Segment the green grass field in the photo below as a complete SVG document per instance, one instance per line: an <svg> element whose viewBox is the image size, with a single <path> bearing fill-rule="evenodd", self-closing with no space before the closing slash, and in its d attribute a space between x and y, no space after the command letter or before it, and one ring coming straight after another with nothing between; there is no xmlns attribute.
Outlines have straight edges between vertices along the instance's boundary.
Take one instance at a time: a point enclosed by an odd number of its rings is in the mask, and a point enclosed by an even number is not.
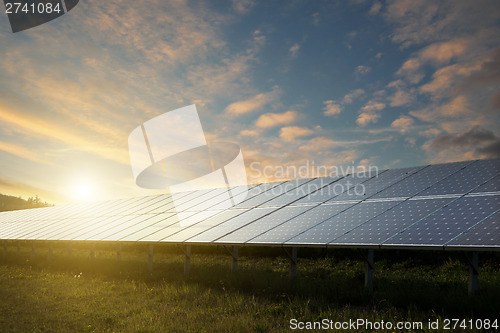
<svg viewBox="0 0 500 333"><path fill-rule="evenodd" d="M370 294L363 289L364 263L356 250L300 249L296 280L288 279L289 261L280 248L240 248L239 272L231 273L231 258L223 247L193 247L190 275L183 274L184 256L178 247L165 245L155 246L153 274L149 274L147 266L147 251L145 245L123 245L122 261L118 263L114 244L97 244L95 260L89 261L89 244L73 244L72 257L68 258L66 245L54 244L53 259L48 262L46 245L38 244L33 256L29 243L25 243L18 255L15 243L9 243L7 254L0 262L0 331L5 332L259 332L290 331L290 321L293 317L299 321L319 321L325 318L339 322L363 318L372 321L420 321L424 323L424 331L435 331L427 329L428 320L443 320L447 318L474 319L481 318L500 319L500 256L489 253L480 253L479 292L473 297L467 296L468 266L462 253L375 251L374 291Z"/></svg>

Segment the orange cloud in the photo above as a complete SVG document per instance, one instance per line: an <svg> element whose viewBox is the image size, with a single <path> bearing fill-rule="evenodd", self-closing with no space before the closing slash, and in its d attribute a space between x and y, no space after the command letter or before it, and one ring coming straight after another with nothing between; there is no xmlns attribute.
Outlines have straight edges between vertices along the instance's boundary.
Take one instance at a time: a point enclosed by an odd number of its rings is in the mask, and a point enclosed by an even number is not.
<svg viewBox="0 0 500 333"><path fill-rule="evenodd" d="M401 116L401 117L395 120L391 123L391 127L399 128L401 133L403 133L407 131L409 127L410 127L413 125L414 121L413 119L407 116Z"/></svg>
<svg viewBox="0 0 500 333"><path fill-rule="evenodd" d="M376 123L380 117L380 115L372 113L361 113L358 117L356 121L357 124L361 126L365 126L369 124L370 123Z"/></svg>
<svg viewBox="0 0 500 333"><path fill-rule="evenodd" d="M332 100L328 100L323 103L326 106L322 109L324 110L324 115L330 116L334 116L340 114L342 110L342 108L339 104L335 103L336 102Z"/></svg>
<svg viewBox="0 0 500 333"><path fill-rule="evenodd" d="M298 137L302 137L310 135L314 133L312 130L303 127L293 126L289 126L291 127L286 127L282 128L280 132L280 136L284 141L288 141L289 142L294 140Z"/></svg>
<svg viewBox="0 0 500 333"><path fill-rule="evenodd" d="M273 90L273 91L265 93L260 93L246 100L233 103L227 106L225 110L227 114L234 116L238 116L249 113L261 108L270 103L276 100L278 96L277 90Z"/></svg>
<svg viewBox="0 0 500 333"><path fill-rule="evenodd" d="M463 54L467 50L468 41L464 39L458 39L453 41L436 43L432 44L424 49L420 53L420 57L426 60L441 62L446 62L455 57Z"/></svg>
<svg viewBox="0 0 500 333"><path fill-rule="evenodd" d="M107 148L100 142L94 141L86 136L80 136L74 133L74 130L43 119L32 115L26 116L21 116L20 113L0 105L0 119L4 123L8 123L13 130L29 135L34 135L52 139L56 141L62 142L69 146L76 147L85 151L90 152L106 159L114 161L129 166L130 162L127 150L121 150L113 148Z"/></svg>
<svg viewBox="0 0 500 333"><path fill-rule="evenodd" d="M262 115L258 118L256 122L256 126L260 128L269 128L274 127L280 125L289 124L297 120L299 115L297 111L288 111L284 113L267 113Z"/></svg>

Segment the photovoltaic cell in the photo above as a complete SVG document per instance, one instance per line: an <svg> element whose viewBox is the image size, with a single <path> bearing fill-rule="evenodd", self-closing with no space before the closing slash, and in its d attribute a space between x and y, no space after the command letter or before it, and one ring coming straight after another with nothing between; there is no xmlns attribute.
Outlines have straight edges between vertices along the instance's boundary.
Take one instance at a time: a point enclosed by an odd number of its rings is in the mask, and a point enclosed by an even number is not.
<svg viewBox="0 0 500 333"><path fill-rule="evenodd" d="M267 215L227 235L215 240L215 243L244 243L274 227L287 221L311 208L307 206L288 206L274 211Z"/></svg>
<svg viewBox="0 0 500 333"><path fill-rule="evenodd" d="M480 160L474 162L458 172L451 177L448 177L437 183L428 189L419 194L424 196L433 195L465 194L494 177L500 173L500 160Z"/></svg>
<svg viewBox="0 0 500 333"><path fill-rule="evenodd" d="M452 239L464 232L497 210L500 204L500 196L478 196L462 197L452 202L431 215L420 221L393 237L383 243L383 245L438 246L443 246Z"/></svg>
<svg viewBox="0 0 500 333"><path fill-rule="evenodd" d="M409 176L423 168L424 167L415 167L411 168L408 168L379 171L374 170L374 176L367 180L361 183L354 189L344 192L336 197L335 196L335 201L364 200L383 190L389 186Z"/></svg>
<svg viewBox="0 0 500 333"><path fill-rule="evenodd" d="M372 197L373 199L382 198L395 198L399 197L406 198L419 195L422 191L463 168L472 162L458 162L454 163L432 165L425 167L408 177L390 186Z"/></svg>
<svg viewBox="0 0 500 333"><path fill-rule="evenodd" d="M329 185L324 187L313 193L297 201L293 204L316 204L328 201L337 201L336 198L343 193L346 192L350 193L355 191L358 185L368 180L377 174L364 173L359 175L347 175L336 180Z"/></svg>
<svg viewBox="0 0 500 333"><path fill-rule="evenodd" d="M196 224L190 225L183 229L165 238L166 241L175 242L173 241L184 242L193 237L218 225L231 219L236 216L242 214L250 209L228 209L220 212L216 215L200 222Z"/></svg>
<svg viewBox="0 0 500 333"><path fill-rule="evenodd" d="M370 244L376 245L381 243L428 215L439 209L448 203L452 201L452 198L437 198L433 199L413 199L407 200L396 205L382 214L357 227L351 231L329 243L335 245L345 244L346 245L361 244L365 245Z"/></svg>
<svg viewBox="0 0 500 333"><path fill-rule="evenodd" d="M213 228L207 230L193 237L188 240L190 242L196 242L209 243L230 233L262 217L263 216L268 214L277 209L278 208L272 207L268 207L264 208L255 208L247 211L213 227Z"/></svg>
<svg viewBox="0 0 500 333"><path fill-rule="evenodd" d="M256 194L247 200L234 206L236 208L248 208L257 207L267 202L280 196L284 195L288 192L294 191L297 187L301 185L310 181L310 179L299 179L301 180L296 180L280 182L275 185L264 188L266 190Z"/></svg>
<svg viewBox="0 0 500 333"><path fill-rule="evenodd" d="M271 229L264 233L250 240L248 244L281 244L310 228L345 210L356 203L352 202L350 203L345 203L323 204L316 206L302 214L293 218L286 222L276 227Z"/></svg>
<svg viewBox="0 0 500 333"><path fill-rule="evenodd" d="M332 241L365 222L384 212L399 202L397 201L380 201L378 202L363 202L356 204L342 212L310 229L299 235L294 237L284 244L326 244Z"/></svg>
<svg viewBox="0 0 500 333"><path fill-rule="evenodd" d="M449 247L458 246L466 246L489 247L500 247L500 211L498 211L487 218L473 228L449 243L447 244Z"/></svg>
<svg viewBox="0 0 500 333"><path fill-rule="evenodd" d="M318 178L307 181L292 189L262 204L261 207L268 206L284 206L289 204L305 196L320 190L335 180L336 178L324 177L322 178ZM292 185L294 183L288 183Z"/></svg>
<svg viewBox="0 0 500 333"><path fill-rule="evenodd" d="M484 184L473 190L471 193L476 193L495 192L499 192L500 190L500 175L498 175Z"/></svg>
<svg viewBox="0 0 500 333"><path fill-rule="evenodd" d="M168 242L172 242L167 238L181 231L190 225L194 225L200 222L216 215L222 211L209 210L202 212L196 212L195 211L193 215L192 212L187 212L190 216L185 216L181 219L178 214L179 222L172 224L158 232L148 237L149 240L154 239L155 241ZM141 240L144 241L144 239Z"/></svg>

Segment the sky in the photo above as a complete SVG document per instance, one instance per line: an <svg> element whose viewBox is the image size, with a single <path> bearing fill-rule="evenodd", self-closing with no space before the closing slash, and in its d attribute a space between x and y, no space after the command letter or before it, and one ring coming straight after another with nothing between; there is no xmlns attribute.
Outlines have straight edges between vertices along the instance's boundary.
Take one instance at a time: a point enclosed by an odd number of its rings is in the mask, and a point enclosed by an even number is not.
<svg viewBox="0 0 500 333"><path fill-rule="evenodd" d="M22 32L12 33L6 14L0 16L0 193L24 197L39 196L42 200L54 203L76 202L84 199L103 200L159 193L135 185L130 163L127 138L136 127L155 116L192 104L196 105L207 141L228 141L241 146L250 184L291 178L279 172L307 165L323 166L327 168L375 166L380 169L500 157L500 2L495 0L461 1L408 0L396 1L259 1L253 0L197 1L82 0L72 11L50 22Z"/></svg>

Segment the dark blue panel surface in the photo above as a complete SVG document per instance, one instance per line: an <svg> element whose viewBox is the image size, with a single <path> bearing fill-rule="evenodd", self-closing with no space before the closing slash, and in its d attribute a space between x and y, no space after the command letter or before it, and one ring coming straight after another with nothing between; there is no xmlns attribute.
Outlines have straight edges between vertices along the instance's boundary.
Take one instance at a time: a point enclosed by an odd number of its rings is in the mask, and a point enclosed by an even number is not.
<svg viewBox="0 0 500 333"><path fill-rule="evenodd" d="M473 228L446 245L453 246L477 246L482 247L486 246L491 247L500 247L500 211L497 211L496 213L488 217L480 223Z"/></svg>
<svg viewBox="0 0 500 333"><path fill-rule="evenodd" d="M339 214L310 229L286 242L285 244L326 244L332 241L365 222L384 212L398 203L398 201L381 201L379 202L362 202L351 207Z"/></svg>
<svg viewBox="0 0 500 333"><path fill-rule="evenodd" d="M355 203L351 202L352 203L344 203L322 204L313 208L302 214L280 225L249 241L250 244L256 244L260 243L265 244L273 244L271 243L281 244L303 232L352 206Z"/></svg>
<svg viewBox="0 0 500 333"><path fill-rule="evenodd" d="M500 208L500 196L495 196L473 196L460 198L452 202L446 206L383 243L385 245L404 245L421 246L425 245L434 246L443 246L452 239L464 232Z"/></svg>
<svg viewBox="0 0 500 333"><path fill-rule="evenodd" d="M424 196L431 195L441 195L460 194L464 194L480 186L487 181L500 173L500 160L479 160L469 165L465 168L456 173L451 176L446 178L419 194Z"/></svg>
<svg viewBox="0 0 500 333"><path fill-rule="evenodd" d="M364 224L363 224L332 242L329 244L372 244L376 245L381 243L403 230L409 226L442 207L451 201L451 198L437 198L435 199L416 199L404 201Z"/></svg>

